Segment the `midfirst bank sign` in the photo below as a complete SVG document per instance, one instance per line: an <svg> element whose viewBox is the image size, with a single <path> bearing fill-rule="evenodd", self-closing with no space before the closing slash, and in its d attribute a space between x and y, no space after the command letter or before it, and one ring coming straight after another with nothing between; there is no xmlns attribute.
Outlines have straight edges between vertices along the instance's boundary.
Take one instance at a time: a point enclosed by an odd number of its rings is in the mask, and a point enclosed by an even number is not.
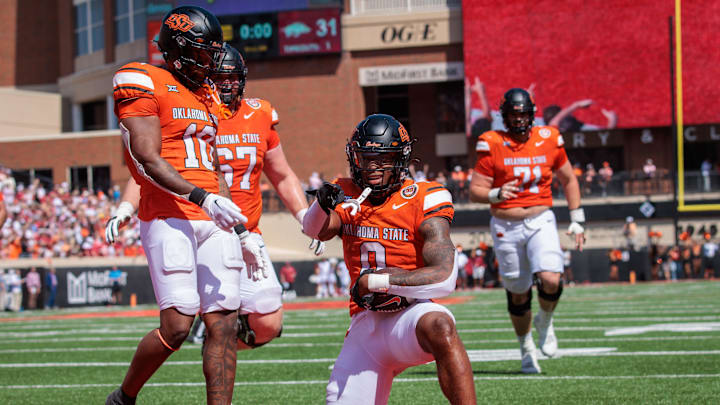
<svg viewBox="0 0 720 405"><path fill-rule="evenodd" d="M456 81L460 81L464 80L464 67L463 62L442 62L440 63L432 63L401 65L366 67L359 69L359 84L364 87L371 86L393 85L436 82Z"/></svg>
<svg viewBox="0 0 720 405"><path fill-rule="evenodd" d="M99 271L93 270L88 271L76 272L67 272L67 300L68 304L102 304L110 301L112 294L112 287L113 281L109 278L110 270ZM121 286L127 285L127 272L123 271L121 276L118 281Z"/></svg>

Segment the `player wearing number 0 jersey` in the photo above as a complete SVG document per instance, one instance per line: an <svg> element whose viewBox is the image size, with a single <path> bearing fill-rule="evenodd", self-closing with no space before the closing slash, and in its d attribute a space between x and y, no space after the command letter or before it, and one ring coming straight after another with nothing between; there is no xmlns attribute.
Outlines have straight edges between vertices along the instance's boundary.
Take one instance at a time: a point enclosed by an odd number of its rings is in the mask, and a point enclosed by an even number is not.
<svg viewBox="0 0 720 405"><path fill-rule="evenodd" d="M351 286L356 282L361 270L369 268L382 268L393 267L412 271L425 266L423 257L417 253L422 251L424 241L419 230L420 226L425 220L436 217L452 222L454 211L450 192L437 182L415 182L411 179L405 179L398 192L391 194L383 204L375 206L366 200L361 206L361 212L355 215L351 215L351 210L337 206L335 210L342 223L341 235L344 255L351 279ZM362 191L351 179L343 178L335 182L343 190L345 197L358 198ZM364 310L350 299L350 316Z"/></svg>
<svg viewBox="0 0 720 405"><path fill-rule="evenodd" d="M580 205L579 188L563 146L563 138L554 127L541 126L533 127L535 105L529 93L522 89L512 89L505 93L500 108L507 131L489 131L479 137L476 148L478 158L470 188L471 200L491 204L491 231L504 287L507 291L508 308L515 331L521 346L521 370L525 373L541 373L531 332L531 306L533 277L536 279L540 308L534 320L539 337L539 346L546 355L551 357L557 354L557 341L552 323L552 315L563 289L562 278L564 257L560 245L555 216L551 210L553 172L557 175L564 188L572 221L568 233L574 234L577 247L581 249L584 242L584 213Z"/></svg>
<svg viewBox="0 0 720 405"><path fill-rule="evenodd" d="M342 237L344 256L352 279L351 323L340 354L334 365L326 391L326 403L331 404L384 404L388 401L393 378L407 368L435 360L442 392L451 404L476 404L472 371L467 354L456 330L454 318L448 309L429 300L447 295L454 291L457 275L454 248L448 232L454 213L451 194L436 182L414 182L406 177L413 141L401 123L389 115L374 114L359 123L345 148L353 179L338 179L335 184L325 183L317 192L317 200L311 205L303 224L306 233L326 240L338 235Z"/></svg>
<svg viewBox="0 0 720 405"><path fill-rule="evenodd" d="M141 63L130 63L119 69L113 78L113 94L128 166L140 189L139 211L141 237L157 302L160 308L160 327L142 338L121 387L108 396L106 404L134 404L136 396L145 383L168 357L181 346L190 329L195 314L200 311L209 330L208 348L203 355L203 368L206 379L207 404L231 403L236 367L236 338L237 310L240 305L240 272L244 267L240 245L230 230L246 221L239 208L230 200L226 185L217 165L215 138L221 107L217 93L205 80L222 56L222 29L216 17L202 8L185 5L174 9L165 16L157 40L168 67L160 68Z"/></svg>

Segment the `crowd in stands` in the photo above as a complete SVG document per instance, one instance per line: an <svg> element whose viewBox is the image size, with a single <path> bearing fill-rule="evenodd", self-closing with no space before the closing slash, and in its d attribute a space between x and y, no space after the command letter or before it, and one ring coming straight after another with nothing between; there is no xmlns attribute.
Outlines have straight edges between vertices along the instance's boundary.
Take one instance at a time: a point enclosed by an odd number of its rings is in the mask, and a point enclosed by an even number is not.
<svg viewBox="0 0 720 405"><path fill-rule="evenodd" d="M620 274L620 269L624 268L628 274L627 278L632 282L637 278L643 280L657 280L674 281L682 279L714 279L720 276L720 260L718 238L718 228L716 224L704 225L696 232L691 224L684 229L680 228L676 244L664 245L660 243L663 233L653 230L648 231L648 246L645 250L638 244L638 227L633 217L627 217L622 229L623 245L619 247L608 251L610 266L609 281L626 281Z"/></svg>
<svg viewBox="0 0 720 405"><path fill-rule="evenodd" d="M38 180L27 186L16 182L5 169L0 174L0 189L3 193L9 217L0 232L0 259L32 258L108 256L138 256L143 254L139 238L139 224L136 218L124 229L115 245L107 245L104 240L104 228L107 221L113 214L120 197L119 190L113 190L111 197L101 191L93 193L87 190L70 190L66 183L57 184L50 190L45 189Z"/></svg>

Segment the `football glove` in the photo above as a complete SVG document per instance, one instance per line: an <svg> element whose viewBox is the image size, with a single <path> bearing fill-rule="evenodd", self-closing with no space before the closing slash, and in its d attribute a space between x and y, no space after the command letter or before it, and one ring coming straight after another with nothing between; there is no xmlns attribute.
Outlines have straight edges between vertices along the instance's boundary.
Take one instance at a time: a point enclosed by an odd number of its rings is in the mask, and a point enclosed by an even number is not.
<svg viewBox="0 0 720 405"><path fill-rule="evenodd" d="M232 229L233 226L239 223L243 224L247 222L247 218L241 213L241 209L229 199L213 193L208 193L203 202L201 207L214 223L223 229L228 230Z"/></svg>
<svg viewBox="0 0 720 405"><path fill-rule="evenodd" d="M131 203L123 201L118 207L113 217L108 220L105 230L105 239L108 244L113 244L119 234L119 230L128 223L132 215L135 210Z"/></svg>
<svg viewBox="0 0 720 405"><path fill-rule="evenodd" d="M250 233L244 227L239 225L234 228L240 240L243 256L248 272L248 278L254 281L258 281L268 277L268 273L270 265L266 260L264 254L263 255L264 244L260 241L250 237Z"/></svg>
<svg viewBox="0 0 720 405"><path fill-rule="evenodd" d="M310 245L309 244L309 249L314 251L315 256L319 256L323 254L325 250L325 244L324 242L317 239L312 239Z"/></svg>
<svg viewBox="0 0 720 405"><path fill-rule="evenodd" d="M351 296L354 302L359 306L367 310L378 312L396 312L404 309L411 305L414 300L404 297L396 295L377 292L372 292L360 297L359 292L359 279L366 274L371 274L377 271L377 269L371 268L362 270L351 290Z"/></svg>
<svg viewBox="0 0 720 405"><path fill-rule="evenodd" d="M318 190L314 190L318 203L323 210L329 215L330 211L334 210L336 206L344 201L345 197L343 190L339 185L326 182Z"/></svg>

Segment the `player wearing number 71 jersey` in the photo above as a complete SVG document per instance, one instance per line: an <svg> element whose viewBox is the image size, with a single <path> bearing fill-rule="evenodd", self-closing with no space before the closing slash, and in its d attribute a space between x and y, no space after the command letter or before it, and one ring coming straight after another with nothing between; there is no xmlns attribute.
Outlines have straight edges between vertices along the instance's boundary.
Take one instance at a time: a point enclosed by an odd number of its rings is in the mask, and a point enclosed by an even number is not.
<svg viewBox="0 0 720 405"><path fill-rule="evenodd" d="M536 279L540 308L534 320L542 352L551 358L557 351L557 342L552 323L552 315L563 289L561 276L563 271L564 256L560 246L555 217L550 208L552 204L551 184L554 172L564 187L572 222L567 233L573 234L578 248L582 249L584 238L582 223L586 220L580 204L579 188L563 146L563 139L555 127L533 126L535 104L526 90L514 88L505 93L500 108L507 131L489 131L479 137L476 148L478 158L470 186L471 201L491 203L491 230L503 283L507 293L508 305L512 323L521 346L521 370L525 373L540 373L531 332L531 307L533 276Z"/></svg>
<svg viewBox="0 0 720 405"><path fill-rule="evenodd" d="M326 183L317 191L317 200L311 206L304 220L305 232L324 241L338 235L342 238L345 259L353 285L350 306L351 323L340 354L333 368L327 389L326 400L328 404L387 404L393 378L407 368L436 360L441 390L452 404L476 404L472 371L467 354L457 333L454 318L448 309L429 300L447 295L454 291L457 275L454 246L448 234L454 213L451 194L436 182L415 182L406 175L413 143L403 125L389 115L374 114L359 123L346 147L353 179L338 179L335 184Z"/></svg>

